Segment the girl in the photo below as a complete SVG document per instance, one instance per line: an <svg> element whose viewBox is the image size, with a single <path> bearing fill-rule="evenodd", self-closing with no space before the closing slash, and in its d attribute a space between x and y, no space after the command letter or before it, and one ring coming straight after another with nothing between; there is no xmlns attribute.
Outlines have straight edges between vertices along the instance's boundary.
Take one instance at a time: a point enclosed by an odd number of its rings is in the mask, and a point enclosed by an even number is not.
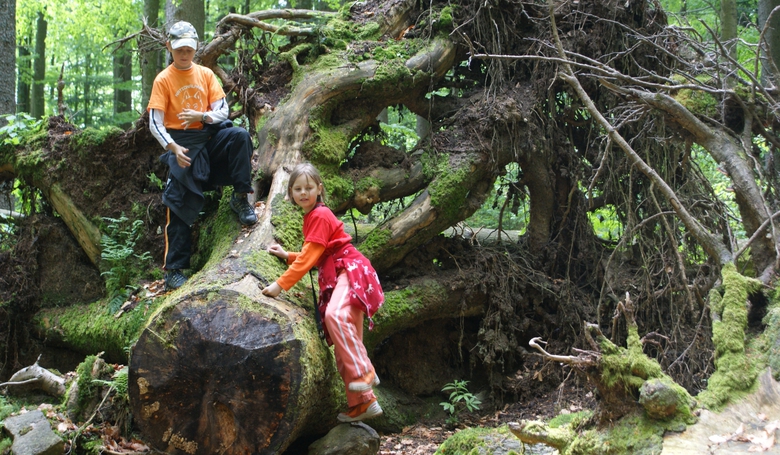
<svg viewBox="0 0 780 455"><path fill-rule="evenodd" d="M362 421L383 414L372 389L379 381L362 341L364 313L368 315L371 329L373 325L371 317L384 301L384 296L375 271L368 260L351 245L351 236L344 231L343 224L324 203L325 191L320 174L311 163L302 163L295 167L290 176L288 187L288 198L304 210L303 224L304 244L300 253L286 252L280 245L272 245L266 251L285 260L290 267L279 279L262 290L263 294L275 297L283 290L288 290L296 283L315 265L319 270L318 278L320 294L317 310L321 313L328 344L334 346L334 354L339 372L345 384L349 410L336 416L340 422Z"/></svg>

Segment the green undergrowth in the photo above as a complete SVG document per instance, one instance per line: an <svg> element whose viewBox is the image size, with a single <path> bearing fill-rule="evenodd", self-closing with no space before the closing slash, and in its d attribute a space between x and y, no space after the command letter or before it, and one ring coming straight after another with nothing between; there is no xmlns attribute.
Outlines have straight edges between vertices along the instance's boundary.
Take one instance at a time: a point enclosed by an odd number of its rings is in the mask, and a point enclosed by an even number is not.
<svg viewBox="0 0 780 455"><path fill-rule="evenodd" d="M21 405L8 401L5 396L0 396L0 422L2 422L8 417L17 412L21 409ZM9 436L7 432L0 432L0 453L10 452L10 448L13 443L13 439Z"/></svg>

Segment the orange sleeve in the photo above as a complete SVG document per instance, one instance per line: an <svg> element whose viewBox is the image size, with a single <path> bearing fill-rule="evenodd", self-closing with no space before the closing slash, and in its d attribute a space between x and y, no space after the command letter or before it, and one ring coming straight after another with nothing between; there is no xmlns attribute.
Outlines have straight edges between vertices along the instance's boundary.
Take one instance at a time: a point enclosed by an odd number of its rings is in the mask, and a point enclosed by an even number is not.
<svg viewBox="0 0 780 455"><path fill-rule="evenodd" d="M305 242L300 253L296 253L290 253L291 256L295 254L295 257L292 263L281 277L275 282L286 291L298 282L319 260L325 250L325 246L319 243ZM288 264L290 259L288 256Z"/></svg>

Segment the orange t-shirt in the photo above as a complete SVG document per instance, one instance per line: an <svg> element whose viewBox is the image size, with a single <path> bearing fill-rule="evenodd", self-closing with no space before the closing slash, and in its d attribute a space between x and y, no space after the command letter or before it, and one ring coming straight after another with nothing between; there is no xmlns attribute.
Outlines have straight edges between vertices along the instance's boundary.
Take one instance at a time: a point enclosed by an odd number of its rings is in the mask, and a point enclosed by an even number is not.
<svg viewBox="0 0 780 455"><path fill-rule="evenodd" d="M164 125L166 129L183 130L182 122L177 116L184 109L191 109L196 111L205 112L209 111L212 103L226 96L212 70L206 67L194 63L189 70L180 70L171 64L156 76L147 109L156 109L164 112ZM203 129L203 124L195 121L188 129Z"/></svg>

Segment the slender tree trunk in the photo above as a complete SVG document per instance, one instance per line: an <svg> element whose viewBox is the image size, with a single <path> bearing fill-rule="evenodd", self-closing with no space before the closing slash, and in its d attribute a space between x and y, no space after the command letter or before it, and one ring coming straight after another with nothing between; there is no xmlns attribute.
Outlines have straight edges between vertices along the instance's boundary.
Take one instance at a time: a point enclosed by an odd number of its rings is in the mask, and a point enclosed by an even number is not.
<svg viewBox="0 0 780 455"><path fill-rule="evenodd" d="M764 34L767 48L765 53L762 53L762 81L764 84L771 83L777 86L777 74L775 73L780 65L780 14L776 13L768 24L767 23L770 14L775 7L780 6L780 0L759 0L758 5L758 21L759 29L767 28Z"/></svg>
<svg viewBox="0 0 780 455"><path fill-rule="evenodd" d="M30 113L31 109L31 85L30 85L32 70L32 57L29 46L31 41L30 37L25 37L18 49L19 57L17 64L18 81L17 88L17 112Z"/></svg>
<svg viewBox="0 0 780 455"><path fill-rule="evenodd" d="M737 12L736 0L721 0L721 40L726 48L729 56L735 61L737 58Z"/></svg>
<svg viewBox="0 0 780 455"><path fill-rule="evenodd" d="M92 59L90 54L87 54L85 59L83 89L83 109L84 127L90 126L91 122L91 115L90 111L91 105L90 99L91 95Z"/></svg>
<svg viewBox="0 0 780 455"><path fill-rule="evenodd" d="M130 53L122 49L118 49L113 58L114 82L115 86L114 95L114 112L115 118L123 113L131 112L132 108L132 92L129 85L132 79L132 59ZM131 122L126 120L118 124L125 129L131 127Z"/></svg>
<svg viewBox="0 0 780 455"><path fill-rule="evenodd" d="M195 27L201 42L204 41L205 17L205 7L204 0L166 0L165 10L166 24L166 31L174 23L178 21L185 21L189 22Z"/></svg>
<svg viewBox="0 0 780 455"><path fill-rule="evenodd" d="M140 63L142 79L142 95L141 108L146 109L152 89L154 79L159 71L161 66L160 57L161 51L151 48L154 44L149 38L142 36L138 47L143 50L140 56ZM155 27L159 26L159 18L160 0L144 0L144 9L143 13L149 27Z"/></svg>
<svg viewBox="0 0 780 455"><path fill-rule="evenodd" d="M47 22L44 18L43 12L39 12L36 24L37 26L35 44L35 55L33 63L33 80L31 98L31 115L36 118L40 118L44 115L45 111L44 88L46 66L45 53L45 41L47 33Z"/></svg>
<svg viewBox="0 0 780 455"><path fill-rule="evenodd" d="M0 0L0 11L4 12L0 17L0 58L4 64L0 68L0 114L12 114L16 111L15 100L15 75L16 69L15 46L16 37L15 18L15 0ZM0 118L0 126L5 125L6 121Z"/></svg>

